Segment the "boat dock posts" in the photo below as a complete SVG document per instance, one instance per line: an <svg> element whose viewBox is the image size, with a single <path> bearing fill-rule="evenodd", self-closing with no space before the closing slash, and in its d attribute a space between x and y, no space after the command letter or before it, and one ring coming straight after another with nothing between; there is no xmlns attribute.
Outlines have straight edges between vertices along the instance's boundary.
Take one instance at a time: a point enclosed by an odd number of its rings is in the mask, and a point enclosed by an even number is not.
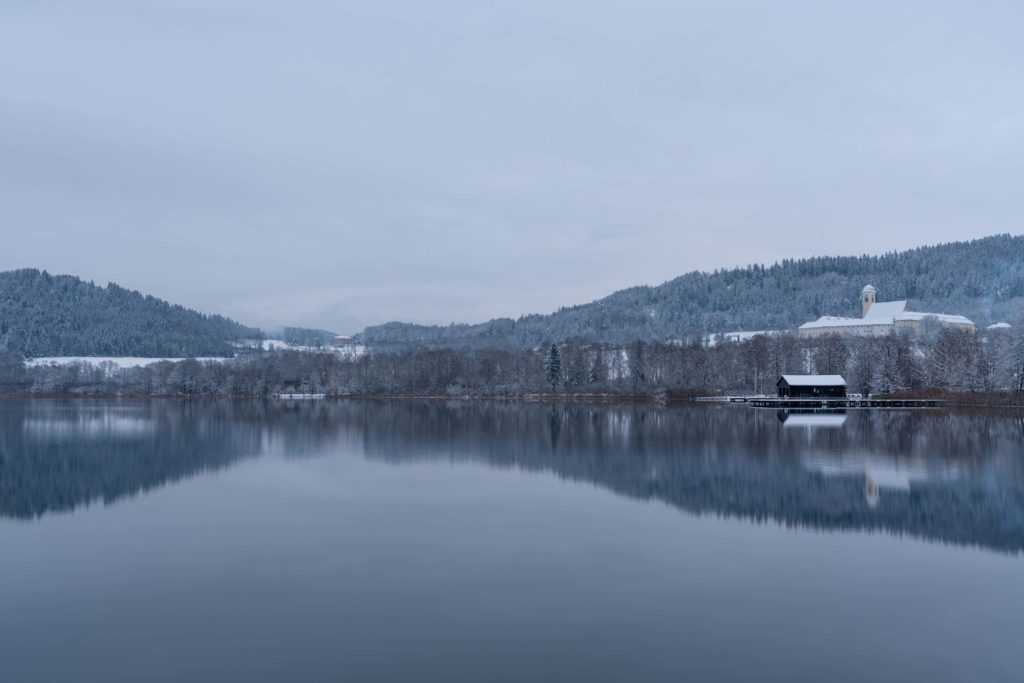
<svg viewBox="0 0 1024 683"><path fill-rule="evenodd" d="M761 396L709 396L695 398L699 402L743 403L758 407L808 409L878 408L935 408L944 405L944 401L937 399L894 399L850 397L803 398Z"/></svg>
<svg viewBox="0 0 1024 683"><path fill-rule="evenodd" d="M866 398L815 398L760 397L749 399L748 403L756 407L820 409L863 408L933 408L943 406L943 401L936 399L888 399Z"/></svg>

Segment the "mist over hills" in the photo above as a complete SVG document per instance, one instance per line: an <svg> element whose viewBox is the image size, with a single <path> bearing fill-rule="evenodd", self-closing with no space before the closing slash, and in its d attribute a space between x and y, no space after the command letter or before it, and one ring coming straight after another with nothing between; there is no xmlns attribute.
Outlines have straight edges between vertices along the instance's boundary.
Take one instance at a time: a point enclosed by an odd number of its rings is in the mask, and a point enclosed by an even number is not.
<svg viewBox="0 0 1024 683"><path fill-rule="evenodd" d="M874 284L880 301L909 299L913 309L941 313L960 313L972 319L980 328L997 321L1017 322L1024 310L1024 237L1006 234L971 241L942 244L876 256L820 257L783 261L770 266L757 265L711 272L691 272L657 286L639 286L622 290L590 303L563 308L551 314L495 319L476 325L431 326L394 322L366 328L357 338L372 347L535 347L546 342L574 339L622 344L638 340L696 339L705 334L741 330L792 329L823 314L860 316L859 293L864 284Z"/></svg>
<svg viewBox="0 0 1024 683"><path fill-rule="evenodd" d="M147 357L232 356L236 349L231 342L262 338L262 332L218 315L208 315L112 284L104 288L70 275L52 275L32 268L0 273L0 350L18 352L28 357L67 356L138 356Z"/></svg>

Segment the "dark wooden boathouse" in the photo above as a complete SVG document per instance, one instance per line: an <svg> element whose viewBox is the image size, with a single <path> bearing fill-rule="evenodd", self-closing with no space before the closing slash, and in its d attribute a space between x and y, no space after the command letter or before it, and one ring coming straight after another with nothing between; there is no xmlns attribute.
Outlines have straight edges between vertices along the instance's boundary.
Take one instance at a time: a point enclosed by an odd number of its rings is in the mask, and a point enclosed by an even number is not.
<svg viewBox="0 0 1024 683"><path fill-rule="evenodd" d="M777 382L778 397L783 398L841 398L846 397L846 383L842 376L836 375L782 375Z"/></svg>

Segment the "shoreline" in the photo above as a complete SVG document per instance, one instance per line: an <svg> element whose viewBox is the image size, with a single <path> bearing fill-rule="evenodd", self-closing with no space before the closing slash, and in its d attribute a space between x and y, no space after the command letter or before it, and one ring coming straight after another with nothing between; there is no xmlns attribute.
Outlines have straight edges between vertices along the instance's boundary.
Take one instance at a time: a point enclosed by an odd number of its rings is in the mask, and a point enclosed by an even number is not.
<svg viewBox="0 0 1024 683"><path fill-rule="evenodd" d="M516 402L524 403L620 405L654 405L707 404L695 399L701 394L694 392L659 391L655 392L527 392L512 394L439 394L424 395L414 394L324 394L316 396L297 394L287 396L242 394L158 394L103 392L92 393L80 392L13 392L0 394L0 399L101 400L119 399L204 400L263 400L286 401L333 400L465 401ZM920 399L939 400L943 402L937 409L996 410L1024 413L1024 392L1006 393L967 393L924 391L906 391L874 397L892 399ZM750 406L744 403L729 404L735 406Z"/></svg>
<svg viewBox="0 0 1024 683"><path fill-rule="evenodd" d="M13 392L0 394L0 399L139 399L208 400L218 399L296 401L353 399L364 400L398 400L513 401L527 403L541 403L638 404L657 404L693 402L694 395L676 395L663 393L613 392L597 392L593 393L527 392L516 394L348 394L303 394L293 393L282 396L274 394L263 395L249 394L158 394L103 392L88 393L84 392Z"/></svg>

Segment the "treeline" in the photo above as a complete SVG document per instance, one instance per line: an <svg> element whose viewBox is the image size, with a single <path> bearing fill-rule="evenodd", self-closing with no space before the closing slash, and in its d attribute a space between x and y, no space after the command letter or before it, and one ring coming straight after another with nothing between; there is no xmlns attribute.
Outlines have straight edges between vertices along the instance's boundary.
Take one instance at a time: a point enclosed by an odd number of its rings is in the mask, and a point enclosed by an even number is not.
<svg viewBox="0 0 1024 683"><path fill-rule="evenodd" d="M330 331L297 327L284 327L279 336L272 333L268 335L271 338L278 338L292 345L317 348L327 346L332 340L335 335Z"/></svg>
<svg viewBox="0 0 1024 683"><path fill-rule="evenodd" d="M993 322L1016 320L1024 306L1024 236L1000 235L968 242L947 244L876 256L810 258L707 272L692 272L655 287L643 286L623 290L591 303L563 308L552 314L495 319L478 325L423 326L396 322L366 328L359 336L361 342L377 348L466 347L533 348L547 341L582 340L591 343L626 344L634 340L695 342L705 335L732 331L793 329L824 314L860 316L859 293L865 284L874 284L881 300L910 300L913 310L966 315L982 328Z"/></svg>
<svg viewBox="0 0 1024 683"><path fill-rule="evenodd" d="M136 356L145 357L232 356L237 349L231 344L263 337L259 330L243 326L222 316L207 315L111 284L103 288L72 276L50 274L44 271L26 269L0 273L0 350L17 352L29 357L70 356Z"/></svg>
<svg viewBox="0 0 1024 683"><path fill-rule="evenodd" d="M655 393L662 391L693 393L772 393L779 374L844 374L851 392L877 394L926 389L979 392L1024 392L1024 328L1020 324L1011 330L997 330L985 335L943 328L915 337L895 334L872 338L829 336L806 340L791 335L759 336L747 341L713 345L635 342L624 346L570 342L521 351L492 349L424 349L406 352L374 352L353 359L330 353L271 352L257 353L222 362L202 361L159 362L145 367L120 368L109 362L96 366L80 363L25 368L15 354L0 355L0 390L8 392L55 393L115 393L159 395L263 396L278 393L323 393L333 395L415 395L419 396L506 395L547 392Z"/></svg>

